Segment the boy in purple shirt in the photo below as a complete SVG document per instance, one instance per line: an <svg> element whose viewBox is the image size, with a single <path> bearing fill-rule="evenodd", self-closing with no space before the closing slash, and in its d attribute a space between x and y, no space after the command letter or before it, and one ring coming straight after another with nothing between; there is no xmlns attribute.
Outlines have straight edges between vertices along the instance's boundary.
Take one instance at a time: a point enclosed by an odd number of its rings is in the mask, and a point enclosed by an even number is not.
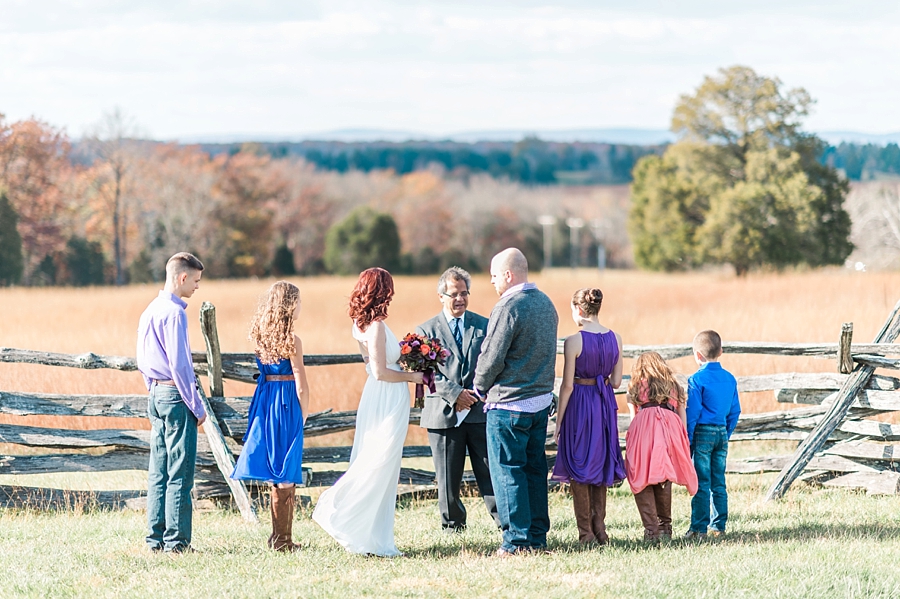
<svg viewBox="0 0 900 599"><path fill-rule="evenodd" d="M693 461L698 477L698 490L691 502L692 511L690 528L684 537L703 539L708 533L714 536L724 535L728 514L728 505L725 475L728 441L736 426L741 410L735 377L717 362L722 353L722 345L720 335L710 329L697 334L693 341L694 359L701 368L688 379L688 394L686 410L687 429Z"/></svg>
<svg viewBox="0 0 900 599"><path fill-rule="evenodd" d="M145 310L140 319L137 344L137 364L149 391L148 415L151 422L150 454L147 502L149 533L146 539L150 550L180 553L190 550L192 509L191 492L193 486L197 444L197 429L206 420L206 414L196 386L188 334L185 298L190 298L199 287L203 264L194 256L184 251L171 257L166 265L166 282L164 288Z"/></svg>

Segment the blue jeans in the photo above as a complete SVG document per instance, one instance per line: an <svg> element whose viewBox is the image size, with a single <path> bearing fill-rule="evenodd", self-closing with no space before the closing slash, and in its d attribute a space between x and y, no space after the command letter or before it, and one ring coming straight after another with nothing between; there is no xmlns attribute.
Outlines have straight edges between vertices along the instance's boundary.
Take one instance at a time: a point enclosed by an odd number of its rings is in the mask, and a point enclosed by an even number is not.
<svg viewBox="0 0 900 599"><path fill-rule="evenodd" d="M691 446L691 452L698 479L698 490L691 502L691 521L690 530L706 534L707 528L724 533L728 516L728 502L725 476L728 442L726 427L713 425L697 425L694 431Z"/></svg>
<svg viewBox="0 0 900 599"><path fill-rule="evenodd" d="M191 491L193 486L197 448L197 419L187 407L175 386L158 385L154 383L150 392L148 412L151 423L150 454L147 501L148 522L150 531L145 540L152 550L180 551L190 546L191 541L192 509Z"/></svg>
<svg viewBox="0 0 900 599"><path fill-rule="evenodd" d="M542 548L546 546L546 536L550 526L548 510L548 470L545 447L549 408L533 414L494 409L487 412L486 420L488 460L502 533L501 548L511 552L527 548Z"/></svg>

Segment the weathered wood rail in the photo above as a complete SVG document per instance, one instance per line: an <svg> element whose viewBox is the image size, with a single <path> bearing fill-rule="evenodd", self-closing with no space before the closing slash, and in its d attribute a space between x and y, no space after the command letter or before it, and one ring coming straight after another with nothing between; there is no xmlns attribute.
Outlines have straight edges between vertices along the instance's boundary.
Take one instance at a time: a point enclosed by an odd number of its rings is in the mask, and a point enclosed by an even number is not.
<svg viewBox="0 0 900 599"><path fill-rule="evenodd" d="M837 400L844 400L847 418L841 418L802 468L804 480L833 485L865 488L872 492L897 492L900 457L900 426L874 419L877 415L900 410L900 378L871 373L860 381L859 369L900 368L900 345L889 343L852 344L852 325L843 325L839 343L725 343L725 353L812 357L835 360L835 371L816 373L779 373L737 377L740 392L772 391L777 402L805 405L799 409L741 416L732 441L777 440L803 442L819 429ZM198 442L197 484L195 492L198 497L232 497L246 519L256 520L251 495L255 488L227 479L247 426L249 397L224 397L222 379L253 383L258 372L253 354L220 352L213 307L205 303L201 310L201 323L207 351L193 353L196 375L208 377L210 394L203 393L210 417ZM48 455L0 455L0 474L18 474L134 470L147 468L150 432L144 430L116 429L81 431L0 424L0 443L43 448ZM28 393L0 390L0 413L14 415L93 416L142 419L146 417L147 395L85 395ZM134 358L86 353L77 355L0 347L0 362L87 369L112 369L127 372L136 370ZM308 416L304 432L306 438L354 429L356 412L327 410ZM729 462L729 472L742 473L797 469L796 460L788 456L769 456ZM304 463L339 464L349 461L350 447L306 448ZM624 346L623 357L633 358L646 351L656 351L669 360L691 354L690 345ZM0 503L20 501L22 497L69 498L74 496L58 489L18 491L0 487ZM305 355L307 367L363 363L360 355ZM400 482L421 489L433 486L433 472L403 468ZM331 485L343 471L310 471L313 485ZM97 494L115 506L134 499L135 492ZM429 447L406 447L403 457L430 457ZM620 413L618 423L621 436L628 429L629 417ZM419 423L420 410L411 409L410 424ZM552 421L546 445L554 450ZM628 379L615 392L624 394Z"/></svg>

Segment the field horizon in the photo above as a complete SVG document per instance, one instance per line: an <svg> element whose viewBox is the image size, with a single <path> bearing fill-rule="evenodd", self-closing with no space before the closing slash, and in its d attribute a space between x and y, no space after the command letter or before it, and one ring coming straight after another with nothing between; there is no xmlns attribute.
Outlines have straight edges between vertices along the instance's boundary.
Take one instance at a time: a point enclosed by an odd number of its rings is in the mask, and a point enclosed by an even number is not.
<svg viewBox="0 0 900 599"><path fill-rule="evenodd" d="M559 268L532 274L532 280L552 298L560 317L559 337L577 332L569 309L572 293L580 287L600 287L605 294L600 320L621 335L626 345L688 343L699 329L714 328L727 341L836 342L843 322L853 322L855 342L870 342L900 294L900 276L894 273L860 273L842 269L831 269L749 274L743 278L721 271L668 274L633 271ZM149 284L119 287L59 288L0 288L0 310L6 316L0 324L0 346L47 351L133 356L138 317L161 286ZM345 306L356 277L288 277L300 287L303 306L297 328L307 354L357 352ZM193 350L204 350L199 324L199 308L208 300L216 306L220 342L224 352L252 352L246 329L259 299L275 279L205 280L188 304L190 338ZM18 364L0 364L0 391L87 394L145 394L140 375L106 370L87 371ZM440 311L435 276L396 276L396 291L386 323L400 336ZM311 411L355 409L366 376L363 367L355 365L308 367L311 392ZM737 375L795 371L834 372L833 361L769 356L724 355L723 364ZM497 298L486 273L473 275L471 310L488 316ZM771 393L742 394L745 413L786 408L775 402ZM253 386L225 380L227 396L252 396ZM0 422L54 425L45 417L19 417L0 415ZM82 417L65 420L67 427L97 428L99 419ZM670 361L675 370L689 375L697 368L689 357ZM353 433L310 439L313 444L348 443ZM424 431L412 426L408 443L425 443ZM100 420L103 427L126 425Z"/></svg>

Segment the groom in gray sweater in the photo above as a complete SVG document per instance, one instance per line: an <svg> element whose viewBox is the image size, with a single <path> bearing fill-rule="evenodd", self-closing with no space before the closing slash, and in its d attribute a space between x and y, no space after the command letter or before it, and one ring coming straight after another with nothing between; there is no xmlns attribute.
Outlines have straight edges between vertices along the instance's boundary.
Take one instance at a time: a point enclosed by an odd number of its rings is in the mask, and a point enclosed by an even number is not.
<svg viewBox="0 0 900 599"><path fill-rule="evenodd" d="M548 469L544 447L555 376L558 315L550 299L528 280L527 258L518 249L510 248L496 255L490 264L491 281L500 297L491 313L474 379L474 386L485 398L488 458L503 538L496 555L503 557L526 551L544 549L550 525L548 511Z"/></svg>

